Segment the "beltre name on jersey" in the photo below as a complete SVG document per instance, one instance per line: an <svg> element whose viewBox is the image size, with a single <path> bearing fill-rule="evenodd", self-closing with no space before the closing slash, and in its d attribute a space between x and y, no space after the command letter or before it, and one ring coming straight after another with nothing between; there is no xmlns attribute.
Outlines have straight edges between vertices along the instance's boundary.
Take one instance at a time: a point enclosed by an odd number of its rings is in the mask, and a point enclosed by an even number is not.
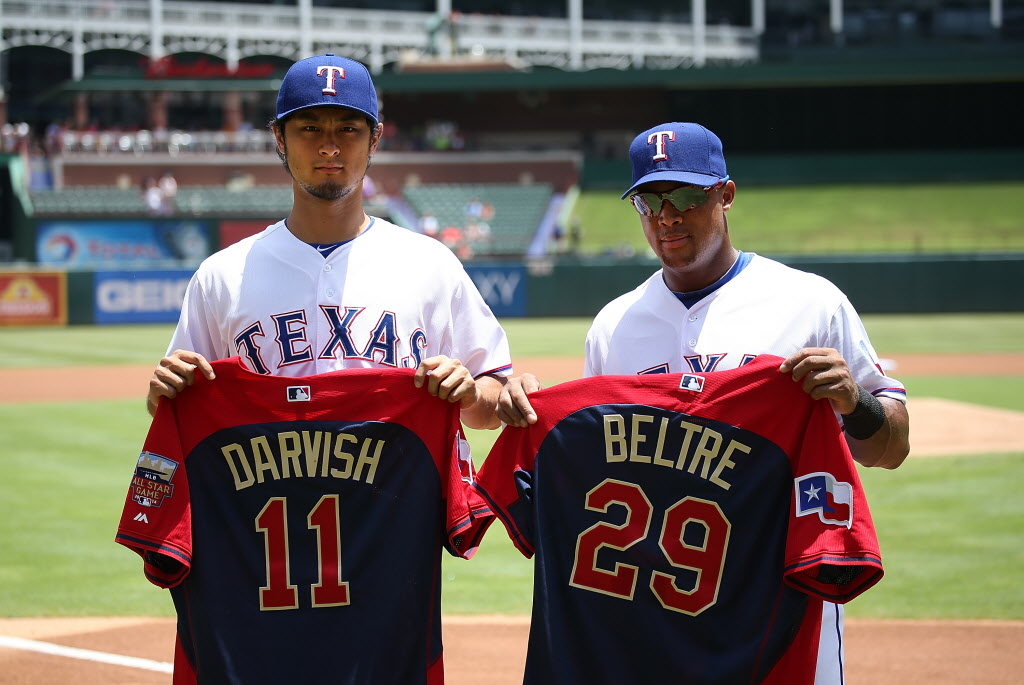
<svg viewBox="0 0 1024 685"><path fill-rule="evenodd" d="M737 464L733 459L737 454L750 454L752 447L734 439L725 440L722 434L708 427L683 419L676 423L663 416L634 413L629 420L618 414L603 415L603 426L606 463L627 462L687 471L727 491L733 486L727 479Z"/></svg>

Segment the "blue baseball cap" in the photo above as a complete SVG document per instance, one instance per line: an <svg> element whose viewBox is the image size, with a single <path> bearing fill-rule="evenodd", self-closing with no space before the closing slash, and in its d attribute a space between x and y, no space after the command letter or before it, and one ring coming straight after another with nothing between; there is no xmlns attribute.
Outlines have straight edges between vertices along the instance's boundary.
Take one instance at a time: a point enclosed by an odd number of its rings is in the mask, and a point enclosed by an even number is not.
<svg viewBox="0 0 1024 685"><path fill-rule="evenodd" d="M653 181L672 181L705 187L713 186L729 178L724 157L721 140L713 132L701 125L694 123L669 122L652 128L638 135L632 142L629 149L633 183L621 198L626 197L639 186Z"/></svg>
<svg viewBox="0 0 1024 685"><path fill-rule="evenodd" d="M379 122L377 94L367 67L357 61L327 53L326 55L310 57L294 63L287 72L281 84L277 99L276 118L280 120L302 109L325 106L345 107L359 112L371 118L375 124Z"/></svg>

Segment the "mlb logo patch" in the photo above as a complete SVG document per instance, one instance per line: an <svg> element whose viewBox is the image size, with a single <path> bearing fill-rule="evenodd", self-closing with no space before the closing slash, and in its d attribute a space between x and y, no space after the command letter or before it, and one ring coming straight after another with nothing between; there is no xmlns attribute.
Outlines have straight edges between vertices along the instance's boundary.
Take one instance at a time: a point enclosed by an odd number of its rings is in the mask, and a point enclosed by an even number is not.
<svg viewBox="0 0 1024 685"><path fill-rule="evenodd" d="M702 376L691 374L684 374L681 379L680 386L681 389L689 390L695 392L702 392L705 378Z"/></svg>
<svg viewBox="0 0 1024 685"><path fill-rule="evenodd" d="M815 472L795 479L796 516L803 516L816 513L823 523L848 527L852 527L853 513L853 487L848 483L838 481L828 472Z"/></svg>
<svg viewBox="0 0 1024 685"><path fill-rule="evenodd" d="M287 402L306 402L311 400L311 395L310 386L306 385L307 386L289 386L287 389Z"/></svg>

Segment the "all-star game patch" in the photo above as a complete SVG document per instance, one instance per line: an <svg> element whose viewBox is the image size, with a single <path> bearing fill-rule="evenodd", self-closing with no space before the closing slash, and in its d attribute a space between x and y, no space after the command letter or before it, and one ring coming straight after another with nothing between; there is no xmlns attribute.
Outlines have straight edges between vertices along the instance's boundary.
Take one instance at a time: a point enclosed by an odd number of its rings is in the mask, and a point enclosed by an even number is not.
<svg viewBox="0 0 1024 685"><path fill-rule="evenodd" d="M171 481L178 467L178 463L159 455L143 450L138 461L132 483L131 499L141 506L150 507L160 507L165 498L172 496L174 486Z"/></svg>

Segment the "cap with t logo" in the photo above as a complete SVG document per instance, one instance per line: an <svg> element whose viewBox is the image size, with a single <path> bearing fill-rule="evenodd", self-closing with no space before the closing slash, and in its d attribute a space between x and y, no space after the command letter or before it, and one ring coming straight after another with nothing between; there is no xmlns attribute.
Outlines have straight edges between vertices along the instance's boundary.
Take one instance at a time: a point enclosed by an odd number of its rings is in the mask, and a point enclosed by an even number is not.
<svg viewBox="0 0 1024 685"><path fill-rule="evenodd" d="M639 186L653 181L671 181L705 187L713 186L728 178L721 140L713 132L701 125L694 123L670 122L650 129L636 136L630 146L629 151L632 168L632 185L621 197L626 197Z"/></svg>
<svg viewBox="0 0 1024 685"><path fill-rule="evenodd" d="M365 66L357 61L327 53L326 55L310 57L297 62L290 67L281 84L277 99L276 118L280 120L302 109L325 106L337 106L355 110L371 118L375 124L379 121L377 95L370 75Z"/></svg>

